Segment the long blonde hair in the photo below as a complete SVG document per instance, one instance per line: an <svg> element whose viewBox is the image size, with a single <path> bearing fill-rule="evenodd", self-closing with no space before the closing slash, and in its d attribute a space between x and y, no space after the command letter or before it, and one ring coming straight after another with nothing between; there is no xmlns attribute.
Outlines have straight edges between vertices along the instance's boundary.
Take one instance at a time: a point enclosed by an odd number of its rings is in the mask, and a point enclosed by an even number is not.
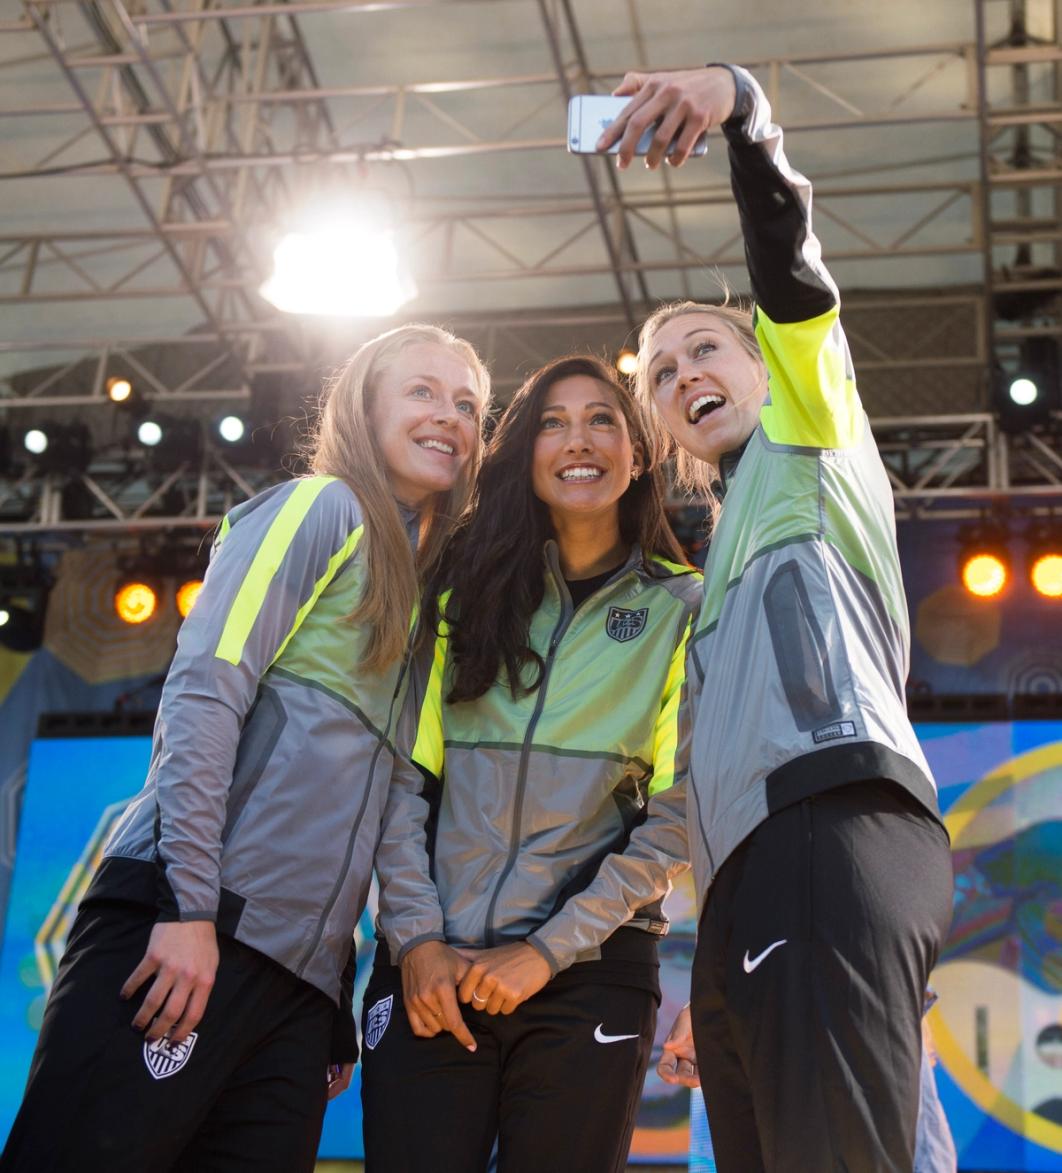
<svg viewBox="0 0 1062 1173"><path fill-rule="evenodd" d="M362 665L371 670L382 670L403 654L419 589L438 562L454 524L468 503L482 457L482 445L479 441L453 490L438 495L423 521L415 559L373 432L369 414L379 377L406 347L420 343L437 345L455 354L470 367L476 393L485 408L490 396L490 375L471 344L440 328L422 323L395 328L363 344L324 388L316 429L310 443L309 463L314 473L342 478L357 496L364 517L366 554L366 586L351 621L369 624L370 634Z"/></svg>
<svg viewBox="0 0 1062 1173"><path fill-rule="evenodd" d="M740 302L730 303L728 294L724 304L705 304L686 300L663 304L649 316L639 332L638 363L634 378L636 394L656 422L656 441L664 449L656 455L662 458L673 454L675 459L675 480L678 487L688 494L703 497L714 512L717 503L711 486L717 475L717 468L694 456L675 443L660 421L650 381L648 368L652 341L657 332L668 322L682 316L694 314L713 316L730 330L746 352L762 366L764 361L755 336L752 311Z"/></svg>

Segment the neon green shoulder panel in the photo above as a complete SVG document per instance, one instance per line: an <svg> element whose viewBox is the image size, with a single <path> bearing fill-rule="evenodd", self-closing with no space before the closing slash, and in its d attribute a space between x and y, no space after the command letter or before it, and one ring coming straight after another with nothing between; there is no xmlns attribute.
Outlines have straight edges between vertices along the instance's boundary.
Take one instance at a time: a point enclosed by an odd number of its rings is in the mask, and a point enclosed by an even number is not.
<svg viewBox="0 0 1062 1173"><path fill-rule="evenodd" d="M273 579L280 567L295 535L320 492L337 478L331 477L315 477L306 479L297 484L274 519L252 562L231 606L216 650L214 655L235 665L240 662L245 644L264 603ZM223 538L229 528L223 524Z"/></svg>
<svg viewBox="0 0 1062 1173"><path fill-rule="evenodd" d="M824 449L845 449L858 445L863 435L864 417L855 382L847 344L839 319L839 307L803 322L776 324L758 306L756 310L756 334L769 372L770 402L762 408L761 419L765 434L773 443Z"/></svg>

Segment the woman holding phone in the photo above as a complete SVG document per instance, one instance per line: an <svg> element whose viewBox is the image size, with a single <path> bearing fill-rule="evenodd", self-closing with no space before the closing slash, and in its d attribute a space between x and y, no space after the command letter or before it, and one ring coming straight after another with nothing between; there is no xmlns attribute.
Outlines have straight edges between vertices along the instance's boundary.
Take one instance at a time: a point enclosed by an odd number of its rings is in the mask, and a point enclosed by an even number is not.
<svg viewBox="0 0 1062 1173"><path fill-rule="evenodd" d="M410 742L417 770L397 772L378 855L381 943L365 1000L363 1091L367 1168L375 1173L484 1170L496 1136L501 1173L549 1169L578 1173L607 1173L624 1168L660 1001L656 942L667 926L660 907L674 876L686 867L685 798L673 783L686 636L701 579L684 561L664 515L661 473L640 411L629 389L598 359L573 355L531 374L501 419L481 472L476 510L451 547L442 578L449 590L438 603L438 638L426 659ZM417 1098L418 1127L408 1127L410 1094Z"/></svg>
<svg viewBox="0 0 1062 1173"><path fill-rule="evenodd" d="M897 553L892 491L860 402L839 314L839 298L812 230L810 184L788 164L763 91L743 68L713 65L702 70L628 76L617 92L632 99L599 146L620 142L618 165L626 167L645 128L657 124L647 163L682 163L700 134L718 125L725 134L755 303L755 313L687 302L661 308L640 332L639 395L671 432L686 483L705 486L717 478L722 502L706 563L704 600L691 637L686 720L692 731L688 762L690 843L702 913L692 976L692 1029L720 1173L911 1170L918 1102L922 997L950 919L952 880L948 840L939 817L935 785L905 711L909 624ZM689 1055L674 1039L667 1060L675 1076L690 1078Z"/></svg>
<svg viewBox="0 0 1062 1173"><path fill-rule="evenodd" d="M470 345L432 326L406 326L366 342L327 390L310 459L314 474L278 485L232 509L220 526L203 590L185 621L163 692L146 786L125 810L79 911L48 1002L24 1099L0 1164L11 1172L66 1173L73 1169L218 1171L241 1168L290 1173L313 1168L331 1071L332 1095L346 1087L357 1051L351 1016L354 928L365 904L392 765L392 738L407 679L405 650L420 577L431 570L468 495L480 455L480 418L490 392L486 372Z"/></svg>

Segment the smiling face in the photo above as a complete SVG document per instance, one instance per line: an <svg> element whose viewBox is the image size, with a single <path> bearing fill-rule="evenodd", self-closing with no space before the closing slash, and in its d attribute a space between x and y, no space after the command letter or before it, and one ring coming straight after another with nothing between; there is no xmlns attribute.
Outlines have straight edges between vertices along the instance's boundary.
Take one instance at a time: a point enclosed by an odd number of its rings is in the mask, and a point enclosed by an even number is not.
<svg viewBox="0 0 1062 1173"><path fill-rule="evenodd" d="M676 442L694 457L716 466L724 454L740 447L755 429L767 391L766 371L761 361L750 354L727 322L707 311L682 314L665 322L651 337L647 369L648 386L655 405Z"/></svg>
<svg viewBox="0 0 1062 1173"><path fill-rule="evenodd" d="M613 524L618 516L618 502L629 487L633 470L641 470L643 461L640 447L632 442L628 425L615 393L608 386L587 375L572 375L556 381L543 395L532 461L532 484L535 495L548 507L555 526L570 518L611 513Z"/></svg>
<svg viewBox="0 0 1062 1173"><path fill-rule="evenodd" d="M406 347L380 372L373 387L369 417L391 490L401 503L415 507L422 506L432 495L453 489L479 441L479 419L482 407L473 373L461 357L440 344L419 342Z"/></svg>

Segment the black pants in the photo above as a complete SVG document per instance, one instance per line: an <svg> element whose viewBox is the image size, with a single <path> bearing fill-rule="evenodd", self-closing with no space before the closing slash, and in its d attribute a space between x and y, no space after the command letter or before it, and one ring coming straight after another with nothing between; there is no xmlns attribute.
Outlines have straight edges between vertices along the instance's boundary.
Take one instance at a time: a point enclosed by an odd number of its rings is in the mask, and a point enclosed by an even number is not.
<svg viewBox="0 0 1062 1173"><path fill-rule="evenodd" d="M414 1036L403 1009L399 970L378 964L366 993L363 1013L362 1086L366 1173L484 1173L496 1136L500 1173L612 1173L624 1170L655 1031L657 996L650 990L557 979L507 1017L462 1009L479 1049L471 1055L447 1032L428 1040Z"/></svg>
<svg viewBox="0 0 1062 1173"><path fill-rule="evenodd" d="M947 836L939 824L890 783L869 783L830 790L771 815L720 869L702 914L692 976L692 1026L719 1173L911 1173L918 1106L923 994L951 918L952 874Z"/></svg>
<svg viewBox="0 0 1062 1173"><path fill-rule="evenodd" d="M259 953L227 937L219 937L220 960L216 982L190 1048L151 1047L131 1023L151 981L129 1002L121 1001L118 990L143 956L154 919L153 911L128 905L104 904L86 906L78 914L48 1002L23 1101L0 1162L3 1173L117 1173L150 1171L293 1173L312 1171L324 1113L333 1005L326 996Z"/></svg>

